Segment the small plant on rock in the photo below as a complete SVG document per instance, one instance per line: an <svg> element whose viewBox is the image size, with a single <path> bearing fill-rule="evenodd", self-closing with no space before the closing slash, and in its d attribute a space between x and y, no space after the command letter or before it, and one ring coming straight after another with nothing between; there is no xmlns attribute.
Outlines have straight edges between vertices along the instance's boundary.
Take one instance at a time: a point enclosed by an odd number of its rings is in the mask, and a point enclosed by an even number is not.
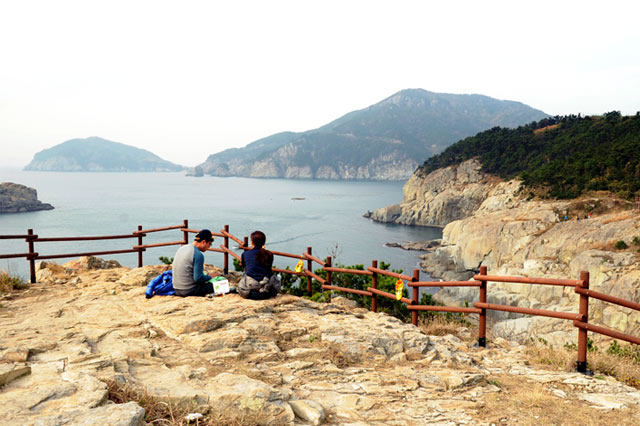
<svg viewBox="0 0 640 426"><path fill-rule="evenodd" d="M11 276L8 272L3 270L4 271L0 271L0 293L3 293L18 289L24 289L29 286L20 278L15 276Z"/></svg>
<svg viewBox="0 0 640 426"><path fill-rule="evenodd" d="M615 244L615 248L618 250L624 250L628 248L628 245L622 240L618 240Z"/></svg>
<svg viewBox="0 0 640 426"><path fill-rule="evenodd" d="M170 258L165 256L160 256L159 259L162 263L168 265L172 265L174 258Z"/></svg>

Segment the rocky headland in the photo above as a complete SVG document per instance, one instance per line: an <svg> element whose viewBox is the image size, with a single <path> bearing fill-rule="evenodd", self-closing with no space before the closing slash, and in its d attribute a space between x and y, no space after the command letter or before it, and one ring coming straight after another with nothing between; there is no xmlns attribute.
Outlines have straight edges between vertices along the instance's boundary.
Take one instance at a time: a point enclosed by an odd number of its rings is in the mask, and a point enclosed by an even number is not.
<svg viewBox="0 0 640 426"><path fill-rule="evenodd" d="M470 216L487 197L496 180L480 171L480 164L475 160L470 160L457 167L450 167L438 170L430 174L426 178L414 173L403 187L403 203L381 208L364 215L376 221L409 225L443 227L450 222Z"/></svg>
<svg viewBox="0 0 640 426"><path fill-rule="evenodd" d="M431 336L388 315L369 312L338 296L324 305L284 294L267 301L247 301L234 294L214 298L144 297L145 283L168 267L154 266L132 269L94 258L84 258L63 264L39 263L37 273L38 283L18 295L10 294L0 298L0 424L143 425L145 412L135 401L117 405L109 401L106 380L144 388L152 396L196 402L200 413L216 410L243 419L243 424L278 425L443 425L535 424L541 412L537 409L508 411L498 402L488 411L487 403L508 398L507 380L540 392L536 397L580 415L579 425L586 417L632 425L640 421L640 392L609 378L538 369L529 365L523 354L526 348L496 337L486 350L451 335ZM209 273L220 274L219 269L206 265Z"/></svg>
<svg viewBox="0 0 640 426"><path fill-rule="evenodd" d="M0 214L5 213L18 213L45 210L50 210L54 208L51 204L45 203L38 200L36 189L19 184L10 182L2 182L0 185Z"/></svg>
<svg viewBox="0 0 640 426"><path fill-rule="evenodd" d="M639 260L640 222L637 212L624 202L604 195L565 201L537 201L524 199L520 182L516 180L505 182L482 173L478 161L470 160L459 165L438 170L425 177L413 176L404 187L404 200L402 204L377 210L370 216L375 220L426 226L444 226L441 246L422 256L422 268L435 278L446 280L468 279L478 272L481 265L487 266L490 275L542 277L578 279L581 271L589 271L591 289L631 301L640 301L640 264ZM578 297L570 287L489 283L488 302L559 311L578 312ZM569 321L490 311L490 317L498 323L493 326L494 335L522 341L536 335L558 344L575 340L576 330ZM591 299L589 321L637 336L640 335L640 313ZM435 297L447 305L471 303L478 300L477 288L448 288L439 292ZM627 249L616 249L617 241L624 241Z"/></svg>

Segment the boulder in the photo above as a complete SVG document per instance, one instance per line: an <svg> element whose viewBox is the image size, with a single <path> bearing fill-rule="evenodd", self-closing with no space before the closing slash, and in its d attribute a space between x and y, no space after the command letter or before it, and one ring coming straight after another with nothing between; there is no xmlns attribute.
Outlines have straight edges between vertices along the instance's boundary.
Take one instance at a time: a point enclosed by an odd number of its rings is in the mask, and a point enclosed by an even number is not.
<svg viewBox="0 0 640 426"><path fill-rule="evenodd" d="M54 208L51 204L43 203L37 199L37 192L34 188L30 188L20 184L8 182L2 182L0 185L0 214L5 213L19 213L46 210L50 210Z"/></svg>

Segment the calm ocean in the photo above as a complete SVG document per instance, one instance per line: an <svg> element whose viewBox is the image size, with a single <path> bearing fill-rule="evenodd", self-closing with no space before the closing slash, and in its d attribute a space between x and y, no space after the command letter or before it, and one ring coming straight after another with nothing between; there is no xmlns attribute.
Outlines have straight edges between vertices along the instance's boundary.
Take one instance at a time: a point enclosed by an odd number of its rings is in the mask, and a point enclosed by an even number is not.
<svg viewBox="0 0 640 426"><path fill-rule="evenodd" d="M53 205L56 209L48 211L0 215L0 234L24 234L30 228L41 237L98 236L132 233L141 224L145 229L181 224L184 219L189 219L189 227L194 229L207 228L217 232L227 223L231 233L241 238L258 229L267 234L267 248L301 255L310 245L316 257L338 254L334 264L370 264L373 259L389 262L393 269L401 269L409 275L419 262L419 252L385 247L384 242L403 242L441 238L441 230L437 228L413 227L375 223L361 216L364 212L402 201L402 182L341 181L194 177L187 177L182 173L70 173L0 170L0 181L16 182L37 189L39 200ZM35 248L41 255L90 251L129 249L136 239L65 243L36 243ZM28 278L28 262L22 259L0 260L0 269L7 269L13 274ZM158 256L173 256L177 246L148 249L144 254L144 264L159 264ZM0 254L28 252L25 240L0 240ZM183 235L176 230L150 234L143 243L181 240ZM117 260L125 266L137 266L137 253L99 257ZM222 254L206 253L206 263L222 266ZM294 266L295 260L276 256L276 267ZM69 259L57 259L62 264ZM223 243L218 238L214 245ZM420 278L427 279L424 271Z"/></svg>

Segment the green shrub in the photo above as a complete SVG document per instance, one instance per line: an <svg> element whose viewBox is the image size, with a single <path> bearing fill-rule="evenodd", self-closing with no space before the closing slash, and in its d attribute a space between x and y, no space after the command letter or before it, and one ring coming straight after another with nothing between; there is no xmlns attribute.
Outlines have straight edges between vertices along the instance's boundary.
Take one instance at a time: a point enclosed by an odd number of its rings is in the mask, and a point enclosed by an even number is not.
<svg viewBox="0 0 640 426"><path fill-rule="evenodd" d="M636 236L634 236L632 240L632 244L638 246L636 245L640 245L640 237Z"/></svg>
<svg viewBox="0 0 640 426"><path fill-rule="evenodd" d="M244 268L239 260L235 258L233 258L233 262L234 268L235 271L240 272L244 271Z"/></svg>
<svg viewBox="0 0 640 426"><path fill-rule="evenodd" d="M630 344L622 346L615 340L613 340L607 350L607 353L613 355L618 356L623 358L627 358L639 364L640 364L640 346Z"/></svg>
<svg viewBox="0 0 640 426"><path fill-rule="evenodd" d="M622 240L620 240L615 243L615 248L618 250L624 250L628 248L628 245Z"/></svg>
<svg viewBox="0 0 640 426"><path fill-rule="evenodd" d="M172 265L174 258L164 257L166 256L160 256L159 259L162 263L168 265Z"/></svg>
<svg viewBox="0 0 640 426"><path fill-rule="evenodd" d="M312 293L310 297L307 292L307 281L305 277L301 277L291 274L283 273L281 278L282 292L303 297L309 297L312 301L323 302L330 302L330 294L338 295L354 300L361 306L367 309L371 309L372 297L342 292L332 292L322 289L321 282L312 279ZM359 290L365 290L371 286L372 277L367 275L359 275L347 273L332 272L331 277L332 285ZM385 297L377 296L377 312L384 312L394 316L404 321L410 321L411 313L403 302ZM418 315L421 320L426 321L442 317L449 321L457 321L465 325L469 325L462 314L452 313L443 313L424 311L419 311ZM388 293L395 294L396 278L378 274L378 289ZM421 295L420 305L439 305L429 293ZM356 270L366 270L362 264L347 266L338 264L337 267ZM321 269L316 269L315 274L326 280L327 272ZM379 269L388 270L391 264L381 261ZM409 298L407 288L403 288L402 297ZM403 270L392 270L392 272L401 274Z"/></svg>

